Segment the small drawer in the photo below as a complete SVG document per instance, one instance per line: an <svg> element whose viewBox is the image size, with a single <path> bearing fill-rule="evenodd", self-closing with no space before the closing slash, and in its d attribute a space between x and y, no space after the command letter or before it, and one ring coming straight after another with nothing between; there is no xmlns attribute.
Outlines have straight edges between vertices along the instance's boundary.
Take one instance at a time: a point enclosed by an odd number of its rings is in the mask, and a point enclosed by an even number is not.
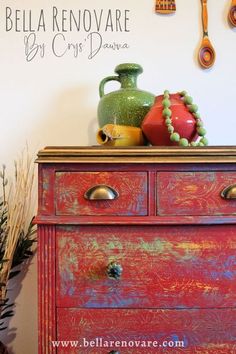
<svg viewBox="0 0 236 354"><path fill-rule="evenodd" d="M155 353L164 354L168 353L203 354L226 354L235 353L236 347L235 343L236 331L235 321L236 317L236 309L215 309L209 310L205 309L199 310L194 309L188 310L187 309L181 310L177 309L173 310L150 309L134 310L127 309L93 310L71 309L59 308L57 311L57 340L62 341L73 341L73 346L65 348L62 344L57 349L57 354L76 354L80 353L95 354L110 354L116 351L121 354L148 354Z"/></svg>
<svg viewBox="0 0 236 354"><path fill-rule="evenodd" d="M56 172L55 192L56 204L56 215L111 215L128 216L147 215L148 211L147 202L147 172Z"/></svg>
<svg viewBox="0 0 236 354"><path fill-rule="evenodd" d="M236 182L236 172L159 172L157 175L157 215L170 215L216 215L220 216L227 215L236 215L236 190L235 186ZM227 187L231 188L234 192L230 199L224 199L221 194Z"/></svg>
<svg viewBox="0 0 236 354"><path fill-rule="evenodd" d="M235 226L229 225L213 225L211 226L144 226L140 229L140 226L70 226L58 227L56 233L56 291L57 307L116 308L193 308L236 307L236 233Z"/></svg>

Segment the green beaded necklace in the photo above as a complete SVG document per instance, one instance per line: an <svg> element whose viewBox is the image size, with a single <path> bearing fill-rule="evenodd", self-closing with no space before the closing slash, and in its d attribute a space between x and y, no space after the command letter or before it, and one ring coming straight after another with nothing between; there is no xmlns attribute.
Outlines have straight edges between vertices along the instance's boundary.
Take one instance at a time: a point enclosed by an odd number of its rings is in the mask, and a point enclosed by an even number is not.
<svg viewBox="0 0 236 354"><path fill-rule="evenodd" d="M170 139L172 142L176 142L181 146L204 146L208 145L208 141L206 137L206 131L203 127L203 123L200 116L198 112L198 107L195 103L194 105L192 97L188 96L187 92L183 91L179 93L184 103L187 108L193 115L195 119L196 123L196 127L197 132L201 139L198 142L194 141L190 142L185 138L181 138L179 134L175 132L172 123L171 115L172 116L170 96L169 95L169 91L165 89L164 94L164 98L162 102L163 108L162 114L165 119L165 123L170 134Z"/></svg>

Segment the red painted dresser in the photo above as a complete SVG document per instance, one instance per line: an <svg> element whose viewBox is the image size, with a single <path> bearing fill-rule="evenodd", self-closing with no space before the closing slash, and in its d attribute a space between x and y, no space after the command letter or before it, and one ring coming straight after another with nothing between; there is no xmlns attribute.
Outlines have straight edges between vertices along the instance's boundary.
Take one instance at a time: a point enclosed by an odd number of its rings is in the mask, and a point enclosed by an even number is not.
<svg viewBox="0 0 236 354"><path fill-rule="evenodd" d="M39 354L112 353L129 354L150 353L227 354L236 352L236 147L182 148L111 148L91 147L65 148L49 147L39 152L37 161L39 165L39 205L37 218L38 228L39 330Z"/></svg>

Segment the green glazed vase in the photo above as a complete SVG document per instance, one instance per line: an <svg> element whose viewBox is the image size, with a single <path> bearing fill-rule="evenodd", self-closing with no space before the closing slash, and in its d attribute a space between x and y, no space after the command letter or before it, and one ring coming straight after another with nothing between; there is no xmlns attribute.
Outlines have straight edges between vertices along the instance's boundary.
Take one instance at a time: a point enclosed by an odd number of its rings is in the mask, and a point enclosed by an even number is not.
<svg viewBox="0 0 236 354"><path fill-rule="evenodd" d="M144 71L140 65L132 63L126 63L116 66L115 71L119 76L111 76L104 78L101 82L99 87L100 101L98 107L98 118L99 126L102 127L107 124L112 124L133 126L140 127L143 119L154 103L155 95L137 88L137 76ZM104 86L109 81L117 81L121 84L121 88L119 90L104 94Z"/></svg>

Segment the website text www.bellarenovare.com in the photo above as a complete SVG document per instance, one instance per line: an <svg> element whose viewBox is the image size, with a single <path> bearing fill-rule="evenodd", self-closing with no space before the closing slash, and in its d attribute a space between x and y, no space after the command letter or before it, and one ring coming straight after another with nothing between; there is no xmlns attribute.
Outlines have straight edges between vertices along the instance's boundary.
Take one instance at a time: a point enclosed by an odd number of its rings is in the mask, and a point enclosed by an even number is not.
<svg viewBox="0 0 236 354"><path fill-rule="evenodd" d="M93 340L87 340L85 337L80 340L76 341L72 340L56 341L51 341L53 349L54 348L111 348L117 349L124 348L167 348L165 349L172 348L185 348L185 342L182 340L166 340L162 341L150 340L105 340L102 338L96 338Z"/></svg>

